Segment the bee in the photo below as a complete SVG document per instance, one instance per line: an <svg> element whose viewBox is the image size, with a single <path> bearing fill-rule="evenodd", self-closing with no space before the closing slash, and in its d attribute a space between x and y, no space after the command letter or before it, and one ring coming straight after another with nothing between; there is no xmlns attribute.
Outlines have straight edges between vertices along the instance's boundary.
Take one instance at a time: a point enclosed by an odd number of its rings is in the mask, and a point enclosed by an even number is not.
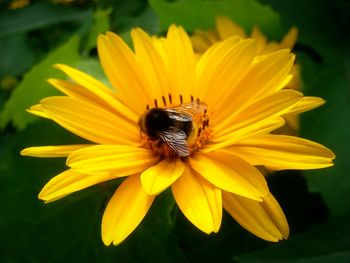
<svg viewBox="0 0 350 263"><path fill-rule="evenodd" d="M182 104L177 106L166 108L158 108L158 107L150 109L143 114L140 119L139 122L141 129L151 140L155 141L159 140L166 143L179 157L186 157L190 155L190 152L187 139L195 132L196 126L194 120L202 117L206 112L207 106L203 103L199 101L194 101Z"/></svg>

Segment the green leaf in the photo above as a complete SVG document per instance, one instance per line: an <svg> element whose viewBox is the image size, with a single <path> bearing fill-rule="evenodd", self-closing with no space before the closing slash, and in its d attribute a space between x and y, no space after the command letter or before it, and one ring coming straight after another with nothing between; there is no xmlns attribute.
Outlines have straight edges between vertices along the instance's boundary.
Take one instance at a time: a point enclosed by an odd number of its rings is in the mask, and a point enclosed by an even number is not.
<svg viewBox="0 0 350 263"><path fill-rule="evenodd" d="M35 59L32 48L28 44L27 38L25 34L19 34L0 38L1 61L0 66L0 76L12 75L16 75L21 74L27 70L33 64Z"/></svg>
<svg viewBox="0 0 350 263"><path fill-rule="evenodd" d="M323 263L333 262L342 263L349 262L350 254L350 234L349 217L344 217L340 218L333 218L322 224L316 225L306 232L294 236L288 240L257 251L235 257L235 262L252 263L265 262L263 263L273 262L290 263L294 262L303 263Z"/></svg>
<svg viewBox="0 0 350 263"><path fill-rule="evenodd" d="M109 15L111 14L112 10L113 9L104 9L106 10L99 9L94 13L93 18L93 25L90 30L88 35L87 38L85 49L86 51L90 51L92 48L96 47L97 42L97 38L99 34L107 32L110 28Z"/></svg>
<svg viewBox="0 0 350 263"><path fill-rule="evenodd" d="M64 22L75 22L82 23L86 20L91 16L91 10L87 9L86 10L54 5L52 3L44 1L39 1L31 4L25 8L17 10L7 10L0 13L0 37L7 36L7 35L19 33L37 29L51 25Z"/></svg>
<svg viewBox="0 0 350 263"><path fill-rule="evenodd" d="M350 213L350 200L349 196L350 188L350 180L349 171L350 171L349 152L350 117L349 119L350 105L348 94L350 82L347 75L350 70L350 52L346 52L346 43L339 45L336 50L330 52L332 44L321 51L326 64L317 66L311 69L305 65L303 69L313 71L311 72L304 72L314 76L305 87L308 93L322 97L326 100L326 104L322 107L309 113L305 113L302 117L302 135L315 141L322 143L334 151L336 155L335 164L333 167L320 171L307 171L306 176L310 190L321 193L332 214L339 215Z"/></svg>
<svg viewBox="0 0 350 263"><path fill-rule="evenodd" d="M91 58L87 59L79 60L75 65L75 67L84 72L90 75L100 81L104 83L106 86L111 88L111 85L108 80L100 64L98 59Z"/></svg>
<svg viewBox="0 0 350 263"><path fill-rule="evenodd" d="M63 77L63 74L52 67L53 64L58 63L62 63L70 65L76 63L79 59L78 49L79 43L78 37L74 36L64 44L53 51L42 61L31 69L28 73L25 74L23 80L13 92L10 98L6 103L3 110L0 115L0 125L4 128L11 121L19 129L23 129L37 118L24 111L29 107L38 103L41 98L58 94L60 93L46 82L46 79Z"/></svg>
<svg viewBox="0 0 350 263"><path fill-rule="evenodd" d="M162 30L166 30L170 24L174 23L184 26L187 30L192 31L196 29L204 29L213 28L214 26L215 17L219 15L227 16L247 30L250 30L254 25L258 25L265 32L270 34L279 30L279 15L269 7L265 6L254 0L238 0L234 1L230 0L224 0L220 1L210 0L207 1L199 0L186 1L182 0L169 2L164 0L149 0L151 6L159 16Z"/></svg>

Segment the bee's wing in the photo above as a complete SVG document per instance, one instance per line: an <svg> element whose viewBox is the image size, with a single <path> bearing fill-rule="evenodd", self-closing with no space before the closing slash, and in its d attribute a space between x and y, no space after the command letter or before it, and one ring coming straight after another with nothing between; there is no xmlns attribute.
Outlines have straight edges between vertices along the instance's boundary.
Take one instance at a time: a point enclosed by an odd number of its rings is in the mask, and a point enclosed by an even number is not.
<svg viewBox="0 0 350 263"><path fill-rule="evenodd" d="M198 101L193 101L191 102L190 102L182 104L172 107L169 108L169 110L174 110L174 111L186 113L192 115L202 114L207 111L207 106L204 102Z"/></svg>
<svg viewBox="0 0 350 263"><path fill-rule="evenodd" d="M169 118L170 118L176 121L185 122L191 122L192 120L192 116L189 114L185 112L180 112L174 109L165 109L165 110L168 114Z"/></svg>
<svg viewBox="0 0 350 263"><path fill-rule="evenodd" d="M176 152L177 155L181 157L186 157L190 155L188 145L186 139L187 137L184 131L176 127L169 127L169 129L168 130L160 131L159 134L160 138L165 142L166 142L169 147Z"/></svg>

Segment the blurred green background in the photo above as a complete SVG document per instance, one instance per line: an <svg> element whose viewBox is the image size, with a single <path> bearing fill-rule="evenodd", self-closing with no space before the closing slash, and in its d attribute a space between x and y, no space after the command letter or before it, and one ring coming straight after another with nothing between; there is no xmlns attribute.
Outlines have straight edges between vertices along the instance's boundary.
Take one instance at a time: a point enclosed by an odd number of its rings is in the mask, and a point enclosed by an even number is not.
<svg viewBox="0 0 350 263"><path fill-rule="evenodd" d="M0 262L222 262L350 262L350 98L350 32L348 28L350 20L350 2L345 0L290 0L286 1L270 0L216 0L168 1L164 0L70 1L32 1L25 7L18 9L9 9L10 1L0 0L0 186ZM20 150L28 146L77 143L81 140L52 123L29 115L24 110L46 96L57 94L45 81L48 77L64 77L50 66L55 63L65 63L81 69L103 81L106 80L98 63L96 48L96 36L110 29L123 36L126 41L130 41L128 33L131 27L139 26L153 34L163 34L170 23L178 23L190 32L195 29L213 27L216 15L226 15L249 31L256 23L271 40L280 40L293 24L299 28L299 37L295 52L302 69L303 91L306 95L320 96L328 102L322 107L302 115L301 135L325 145L335 151L337 158L333 168L305 172L285 171L270 176L268 180L269 186L283 208L290 224L291 234L289 239L276 244L261 240L244 230L225 213L220 233L207 236L193 226L175 209L171 194L165 192L156 201L143 222L129 238L118 247L104 247L100 235L100 223L106 203L119 182L113 181L81 191L56 202L45 205L36 197L40 190L49 179L65 169L64 159L42 159L23 157L19 155Z"/></svg>

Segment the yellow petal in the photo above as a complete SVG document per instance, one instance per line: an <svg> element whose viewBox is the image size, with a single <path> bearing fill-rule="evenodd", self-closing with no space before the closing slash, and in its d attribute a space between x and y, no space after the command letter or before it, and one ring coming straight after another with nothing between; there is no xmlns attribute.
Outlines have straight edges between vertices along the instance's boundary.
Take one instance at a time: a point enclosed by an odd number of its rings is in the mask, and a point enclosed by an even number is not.
<svg viewBox="0 0 350 263"><path fill-rule="evenodd" d="M145 192L140 182L139 174L128 177L118 188L112 197L107 206L102 219L101 233L103 242L107 246L113 242L113 245L117 245L130 235L133 230L138 226L148 211L153 201L155 196L149 195Z"/></svg>
<svg viewBox="0 0 350 263"><path fill-rule="evenodd" d="M175 199L180 209L189 221L202 231L208 234L212 232L217 232L220 228L222 216L222 207L221 190L220 190L208 182L201 178L193 171L187 167L183 174L172 186L172 191Z"/></svg>
<svg viewBox="0 0 350 263"><path fill-rule="evenodd" d="M200 90L203 89L201 99L210 105L210 110L214 112L218 112L222 113L225 109L229 110L228 103L231 99L231 95L235 93L235 88L237 84L247 71L255 55L255 43L251 40L244 40L234 45L226 52L219 53L215 56L209 56L208 59L215 59L216 61L207 60L206 65L207 69L203 69L203 75L201 75L199 81L196 85L196 90ZM229 39L226 41L236 41ZM203 94L204 90L207 93Z"/></svg>
<svg viewBox="0 0 350 263"><path fill-rule="evenodd" d="M211 47L213 43L211 42L207 32L200 30L195 30L192 36L191 37L191 41L195 52L202 54L203 53L209 48Z"/></svg>
<svg viewBox="0 0 350 263"><path fill-rule="evenodd" d="M82 172L92 173L97 172L111 172L119 176L123 176L141 172L153 165L158 161L158 157L153 155L152 152L146 149L133 146L115 145L94 145L96 146L86 147L74 152L67 158L67 165L76 170Z"/></svg>
<svg viewBox="0 0 350 263"><path fill-rule="evenodd" d="M328 167L333 165L332 161L335 157L334 153L330 150L322 145L311 141L295 137L282 135L262 135L241 141L229 149L231 152L243 158L253 165L264 165L275 170L292 169L315 169Z"/></svg>
<svg viewBox="0 0 350 263"><path fill-rule="evenodd" d="M195 66L196 61L195 56L190 39L185 31L182 27L178 27L172 24L169 28L166 40L166 48L168 55L168 68L170 81L170 85L169 89L174 98L174 102L180 104L180 90L183 97L185 103L190 101L190 96L193 95L192 91L194 86Z"/></svg>
<svg viewBox="0 0 350 263"><path fill-rule="evenodd" d="M109 31L105 36L101 34L98 38L98 51L101 64L109 80L116 90L116 95L121 101L127 105L139 115L140 115L145 111L147 103L149 103L153 101L150 84L144 76L134 54L122 39L117 35Z"/></svg>
<svg viewBox="0 0 350 263"><path fill-rule="evenodd" d="M230 141L230 144L241 140L247 137L253 136L255 135L266 134L280 127L285 124L284 116L282 117L276 117L268 118L264 121L260 121L252 124L242 129L235 130L230 133L230 132L220 136L219 137L217 133L213 132L213 137L209 143L203 148L204 152L208 152L212 150L214 146L216 150L223 147L215 147L215 144L219 144L223 142L227 145L226 141ZM212 149L208 151L207 147Z"/></svg>
<svg viewBox="0 0 350 263"><path fill-rule="evenodd" d="M265 240L276 242L284 238L285 240L289 235L289 227L283 211L271 193L263 198L263 202L258 202L242 197L225 192L223 192L223 205L225 210L244 228L255 235Z"/></svg>
<svg viewBox="0 0 350 263"><path fill-rule="evenodd" d="M148 194L153 195L158 194L164 190L177 180L181 176L184 171L185 167L181 160L177 159L174 160L170 159L165 159L141 173L141 182L145 190Z"/></svg>
<svg viewBox="0 0 350 263"><path fill-rule="evenodd" d="M297 40L298 35L298 31L296 27L292 27L290 30L282 40L279 46L280 49L289 48L287 49L292 49L294 46Z"/></svg>
<svg viewBox="0 0 350 263"><path fill-rule="evenodd" d="M77 84L72 82L59 79L48 79L47 81L61 92L70 97L85 101L99 106L105 109L114 113L115 113L115 109L111 108L111 105L105 102L101 97L97 96L92 92L88 89Z"/></svg>
<svg viewBox="0 0 350 263"><path fill-rule="evenodd" d="M304 112L318 107L324 104L325 102L326 101L321 98L317 97L303 97L302 100L301 100L289 110L288 109L288 114L295 114Z"/></svg>
<svg viewBox="0 0 350 263"><path fill-rule="evenodd" d="M195 157L190 159L190 165L194 170L211 183L220 189L256 200L261 200L261 197L268 193L268 188L264 176L254 167L240 158L231 154L227 154L223 152L215 152L208 154L196 154Z"/></svg>
<svg viewBox="0 0 350 263"><path fill-rule="evenodd" d="M73 80L82 87L83 87L88 91L85 93L92 93L95 98L96 96L96 101L103 101L107 106L108 104L110 109L114 110L115 113L119 115L123 118L127 119L134 123L138 122L138 115L126 106L119 101L114 97L115 95L110 89L100 82L92 77L78 70L62 64L57 64L54 66L62 71Z"/></svg>
<svg viewBox="0 0 350 263"><path fill-rule="evenodd" d="M161 95L166 96L169 94L169 86L170 86L168 73L166 69L165 61L163 61L162 57L158 50L153 43L152 39L142 30L138 28L131 31L131 35L133 42L136 56L138 59L140 67L140 70L143 70L144 75L148 80L149 85L149 89L153 99L157 99L161 100Z"/></svg>
<svg viewBox="0 0 350 263"><path fill-rule="evenodd" d="M234 131L221 137L214 138L201 149L202 153L207 153L211 152L227 147L247 138L253 136L267 134L281 127L285 124L285 120L281 116L276 118L271 118L264 121L253 124L248 127ZM226 136L228 139L224 140Z"/></svg>
<svg viewBox="0 0 350 263"><path fill-rule="evenodd" d="M245 32L243 28L233 23L233 21L228 18L223 16L220 16L216 18L216 27L221 39L226 39L232 36L238 36L241 38L246 38L246 36Z"/></svg>
<svg viewBox="0 0 350 263"><path fill-rule="evenodd" d="M213 45L219 41L221 40L216 30L209 30L205 31L201 30L195 30L192 35L191 38L192 44L194 49L196 53L202 54Z"/></svg>
<svg viewBox="0 0 350 263"><path fill-rule="evenodd" d="M27 112L28 112L37 116L44 118L51 119L51 117L43 110L41 105L39 104L31 106L28 110L27 108Z"/></svg>
<svg viewBox="0 0 350 263"><path fill-rule="evenodd" d="M101 144L123 143L128 144L136 144L139 140L139 129L137 124L132 124L120 117L93 104L80 100L64 96L60 97L57 97L44 98L41 102L42 107L46 113L50 115L51 118L63 127L72 132L88 140Z"/></svg>
<svg viewBox="0 0 350 263"><path fill-rule="evenodd" d="M248 126L256 123L265 119L281 115L285 113L302 99L303 95L297 91L291 90L282 90L277 92L272 95L258 101L246 108L237 113L235 112L229 116L224 120L215 124L214 129L216 136L221 136L227 133L230 133L235 130L241 129Z"/></svg>
<svg viewBox="0 0 350 263"><path fill-rule="evenodd" d="M66 157L71 153L76 150L86 147L90 146L91 145L82 144L78 145L71 145L51 146L47 146L31 147L24 149L19 153L24 156L41 157Z"/></svg>
<svg viewBox="0 0 350 263"><path fill-rule="evenodd" d="M39 194L38 198L47 202L51 202L59 199L77 191L81 190L96 184L113 179L118 177L116 176L110 176L109 173L84 174L71 170L67 170L52 178L44 187Z"/></svg>
<svg viewBox="0 0 350 263"><path fill-rule="evenodd" d="M236 83L244 72L247 70L247 65L251 63L253 59L254 54L252 47L254 43L250 40L239 42L239 37L232 37L224 41L216 44L215 44L202 55L196 66L196 71L197 79L195 85L194 92L200 99L212 106L216 106L211 102L212 100L211 96L215 96L217 99L216 92L220 91L220 94L224 93L233 88L229 85ZM225 84L225 87L220 86Z"/></svg>
<svg viewBox="0 0 350 263"><path fill-rule="evenodd" d="M288 50L282 50L263 57L258 60L253 65L240 81L232 94L231 99L227 105L230 113L244 108L255 101L259 100L272 94L283 88L282 84L286 78L288 76L294 62L294 55L290 54ZM220 121L226 118L227 114L223 111L218 113L216 117Z"/></svg>
<svg viewBox="0 0 350 263"><path fill-rule="evenodd" d="M261 54L266 46L267 42L267 40L263 33L260 30L257 26L254 26L252 30L251 37L252 38L256 41L257 51L256 53L259 54Z"/></svg>
<svg viewBox="0 0 350 263"><path fill-rule="evenodd" d="M214 125L213 130L213 134L215 137L215 141L223 141L225 142L221 147L230 145L232 142L240 140L240 139L237 135L241 133L246 134L251 130L252 126L260 125L264 128L266 123L271 121L269 120L274 120L281 115L288 112L289 109L299 102L302 98L302 94L293 90L282 90L253 104L243 110L237 114L234 113L221 122ZM248 132L241 131L244 129L248 129ZM216 148L220 147L216 144Z"/></svg>
<svg viewBox="0 0 350 263"><path fill-rule="evenodd" d="M302 84L301 70L299 65L298 64L294 64L290 73L291 73L292 77L290 81L289 82L285 84L285 88L289 89L300 90L301 90Z"/></svg>

